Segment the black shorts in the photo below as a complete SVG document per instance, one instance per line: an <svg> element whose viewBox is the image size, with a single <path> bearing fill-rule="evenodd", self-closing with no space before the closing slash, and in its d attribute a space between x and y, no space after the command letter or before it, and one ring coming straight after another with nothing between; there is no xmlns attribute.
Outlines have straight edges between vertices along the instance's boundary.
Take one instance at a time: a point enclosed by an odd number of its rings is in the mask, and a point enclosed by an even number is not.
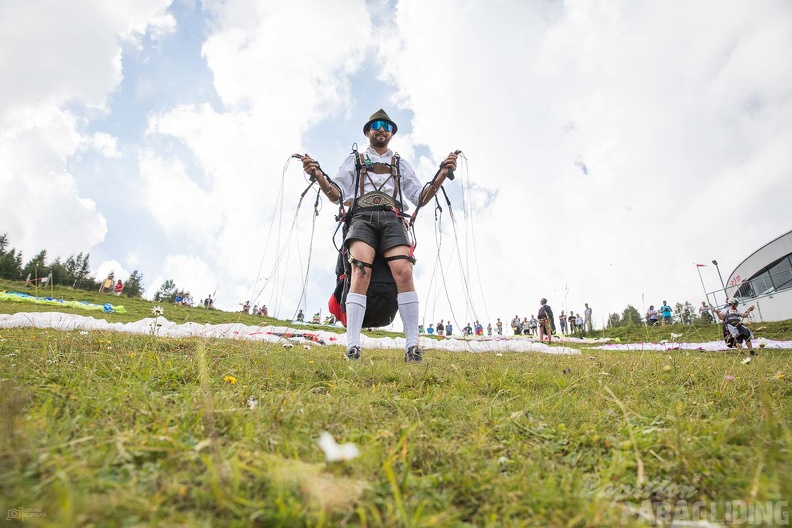
<svg viewBox="0 0 792 528"><path fill-rule="evenodd" d="M354 214L350 223L350 227L345 239L345 244L347 248L352 240L359 240L364 242L380 253L397 246L411 246L411 241L404 220L396 216L395 212L388 210L375 210L373 211L359 211Z"/></svg>

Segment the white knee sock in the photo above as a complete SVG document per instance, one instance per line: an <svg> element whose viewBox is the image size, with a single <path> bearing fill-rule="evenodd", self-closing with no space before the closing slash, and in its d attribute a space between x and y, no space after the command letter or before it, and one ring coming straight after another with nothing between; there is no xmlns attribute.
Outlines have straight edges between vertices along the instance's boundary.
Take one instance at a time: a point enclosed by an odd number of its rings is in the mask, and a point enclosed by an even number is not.
<svg viewBox="0 0 792 528"><path fill-rule="evenodd" d="M416 291L398 293L397 297L398 301L398 308L403 324L405 333L406 345L407 349L418 344L419 308L419 300Z"/></svg>
<svg viewBox="0 0 792 528"><path fill-rule="evenodd" d="M347 349L351 346L361 346L361 330L366 310L367 300L367 296L353 293L348 293L346 299L347 335Z"/></svg>

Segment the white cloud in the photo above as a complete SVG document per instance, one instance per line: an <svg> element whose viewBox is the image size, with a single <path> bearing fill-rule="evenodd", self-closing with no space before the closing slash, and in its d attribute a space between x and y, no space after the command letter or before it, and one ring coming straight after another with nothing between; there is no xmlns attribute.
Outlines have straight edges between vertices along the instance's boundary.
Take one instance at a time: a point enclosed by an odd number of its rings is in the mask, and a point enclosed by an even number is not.
<svg viewBox="0 0 792 528"><path fill-rule="evenodd" d="M96 132L90 137L86 143L87 146L100 152L104 156L108 158L118 158L123 154L119 151L117 143L117 138L109 134L101 132Z"/></svg>
<svg viewBox="0 0 792 528"><path fill-rule="evenodd" d="M115 280L121 280L125 283L130 276L130 272L126 270L122 264L116 260L109 260L101 263L97 266L94 275L97 281L103 281L112 272Z"/></svg>
<svg viewBox="0 0 792 528"><path fill-rule="evenodd" d="M0 154L3 160L0 181L4 199L13 200L14 206L0 209L0 222L13 245L28 256L44 247L56 256L89 249L104 240L107 230L106 220L93 201L83 197L74 176L67 170L69 158L77 152L80 144L93 142L81 134L82 123L72 108L79 106L104 110L107 96L122 80L120 41L154 26L168 25L165 1L128 2L124 4L95 2L28 2L12 0L0 4ZM107 139L100 135L92 137L94 142Z"/></svg>
<svg viewBox="0 0 792 528"><path fill-rule="evenodd" d="M387 1L202 2L209 33L200 50L218 97L174 107L152 99L158 90L137 91L133 103L145 107L149 125L143 138L125 138L121 150L111 131L124 130L123 111L107 99L123 80L121 45L132 43L149 53L168 53L165 37L179 34L165 2L128 0L120 4L2 3L0 15L0 191L14 196L14 209L0 209L0 223L18 248L65 254L129 236L127 229L154 228L143 234L169 250L170 257L141 243L124 250L147 277L146 288L151 295L166 278L188 289L216 289L229 306L263 292L274 313L286 317L300 298L310 242L312 194L307 195L293 235L294 206L306 183L296 167L282 177L284 160L296 149L339 151L338 158L321 160L331 175L353 138L325 130L328 123L345 128L362 103L389 96L396 111L413 119L401 124L392 146L428 180L448 151L462 148L469 162L447 186L457 221L455 232L445 203L441 237L446 283L453 297L468 289L480 311L486 296L490 320L534 312L545 295L557 312L591 303L597 321L631 303L696 300L701 288L692 262L718 259L725 268L789 227L788 185L792 123L792 64L782 51L792 47L792 7L784 0L679 3L576 0L569 2L469 2L401 0L394 9ZM84 198L78 169L69 164L82 145L96 150L139 177L141 204L130 194L122 205L144 216L136 226L106 226L113 213ZM419 218L417 283L423 311L432 319L449 317L435 266L434 216L430 205ZM326 240L334 225L326 208L317 221L307 288L311 303L323 302L336 252ZM719 224L732 203L739 218L726 243ZM106 132L83 132L100 115ZM145 85L163 80L153 75L137 81Z"/></svg>
<svg viewBox="0 0 792 528"><path fill-rule="evenodd" d="M466 4L463 8L451 2L401 1L396 18L398 45L391 34L380 60L388 79L397 84L403 103L415 113L412 141L429 145L439 157L452 141L470 157L479 185L500 191L490 218L476 211L479 239L497 238L502 246L485 265L497 290L509 291L499 302L516 310L532 310L534 300L545 294L559 308L565 301L575 310L585 301L617 311L629 302L639 305L642 292L650 298L695 299L700 290L691 255L718 256L724 252L724 240L716 226L728 195L755 197L773 197L775 175L786 160L778 146L789 134L791 65L780 51L792 45L790 8L781 2L687 5L621 2L605 4L585 1L566 3L558 9L543 3ZM737 260L771 237L765 222L750 223L733 259ZM436 28L444 26L465 38L452 38ZM702 221L702 206L711 213L711 221ZM776 212L764 210L763 214L782 221ZM589 175L582 174L581 163L586 163Z"/></svg>
<svg viewBox="0 0 792 528"><path fill-rule="evenodd" d="M173 280L177 288L191 293L196 302L207 295L211 295L212 291L203 291L210 284L218 285L218 278L211 268L201 257L193 255L168 255L163 262L163 266L146 287L144 296L149 299L153 299L155 293L166 280Z"/></svg>

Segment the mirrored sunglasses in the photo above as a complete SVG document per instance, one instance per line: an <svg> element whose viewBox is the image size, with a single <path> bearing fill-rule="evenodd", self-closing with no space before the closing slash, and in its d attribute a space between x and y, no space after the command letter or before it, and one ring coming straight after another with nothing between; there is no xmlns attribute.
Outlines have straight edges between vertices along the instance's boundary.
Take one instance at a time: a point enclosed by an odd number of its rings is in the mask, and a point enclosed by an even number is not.
<svg viewBox="0 0 792 528"><path fill-rule="evenodd" d="M393 132L393 125L387 121L381 120L376 120L371 123L370 128L374 130L384 129L387 132Z"/></svg>

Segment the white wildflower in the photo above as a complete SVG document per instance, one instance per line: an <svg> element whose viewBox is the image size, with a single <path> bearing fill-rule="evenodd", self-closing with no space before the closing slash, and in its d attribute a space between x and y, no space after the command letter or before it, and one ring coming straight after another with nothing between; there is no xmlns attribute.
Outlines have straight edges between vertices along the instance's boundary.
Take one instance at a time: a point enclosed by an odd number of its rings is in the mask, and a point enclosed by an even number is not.
<svg viewBox="0 0 792 528"><path fill-rule="evenodd" d="M252 396L250 396L247 400L246 404L250 410L254 410L258 407L258 402L256 398Z"/></svg>
<svg viewBox="0 0 792 528"><path fill-rule="evenodd" d="M152 308L152 314L156 317L163 316L164 314L164 309L160 306L156 306Z"/></svg>
<svg viewBox="0 0 792 528"><path fill-rule="evenodd" d="M327 462L346 461L353 459L359 455L359 450L353 443L337 444L335 440L331 434L325 431L321 433L318 443L325 455Z"/></svg>
<svg viewBox="0 0 792 528"><path fill-rule="evenodd" d="M497 358L498 357L502 357L503 355L503 354L499 352L495 354Z"/></svg>
<svg viewBox="0 0 792 528"><path fill-rule="evenodd" d="M752 358L749 356L742 360L742 364L747 364L751 362Z"/></svg>
<svg viewBox="0 0 792 528"><path fill-rule="evenodd" d="M86 331L80 331L79 334L82 335L88 335L88 332Z"/></svg>
<svg viewBox="0 0 792 528"><path fill-rule="evenodd" d="M288 349L293 348L293 344L291 343L285 343L281 346L283 346L283 348L287 348Z"/></svg>

